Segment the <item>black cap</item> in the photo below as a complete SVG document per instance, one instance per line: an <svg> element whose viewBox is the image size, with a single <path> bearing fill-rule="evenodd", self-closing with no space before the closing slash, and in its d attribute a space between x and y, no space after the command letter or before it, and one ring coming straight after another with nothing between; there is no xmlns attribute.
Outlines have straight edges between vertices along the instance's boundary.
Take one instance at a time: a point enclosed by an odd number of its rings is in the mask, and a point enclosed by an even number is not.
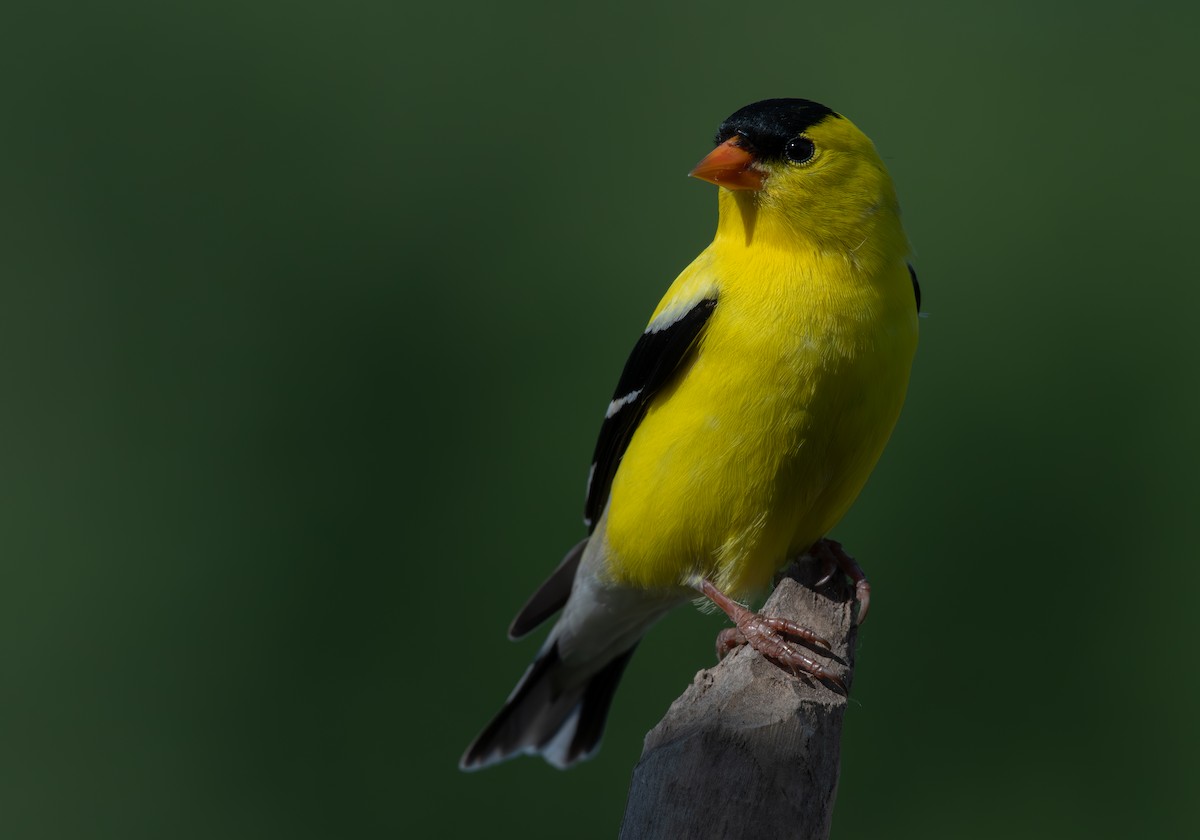
<svg viewBox="0 0 1200 840"><path fill-rule="evenodd" d="M810 100L795 98L779 98L760 101L741 108L725 120L719 128L714 142L719 145L735 135L743 137L750 151L762 160L783 159L786 143L828 117L841 118L841 116L826 106Z"/></svg>

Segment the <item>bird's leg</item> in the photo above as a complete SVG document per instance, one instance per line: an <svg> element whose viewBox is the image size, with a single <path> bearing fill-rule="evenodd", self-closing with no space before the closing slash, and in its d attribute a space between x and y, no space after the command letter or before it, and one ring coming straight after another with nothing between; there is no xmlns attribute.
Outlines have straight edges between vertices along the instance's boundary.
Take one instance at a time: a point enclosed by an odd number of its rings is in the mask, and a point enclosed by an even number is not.
<svg viewBox="0 0 1200 840"><path fill-rule="evenodd" d="M859 603L859 609L855 624L861 625L865 619L869 608L871 588L864 571L854 558L847 553L838 541L827 539L821 539L806 554L817 559L822 565L823 577L814 585L820 587L828 583L836 570L840 569L855 585L856 599Z"/></svg>
<svg viewBox="0 0 1200 840"><path fill-rule="evenodd" d="M717 637L717 654L721 659L739 645L748 644L795 675L802 672L846 690L842 680L788 641L788 637L801 640L828 651L831 644L810 630L782 617L760 615L732 600L707 579L701 579L696 588L723 610L736 626L722 631Z"/></svg>

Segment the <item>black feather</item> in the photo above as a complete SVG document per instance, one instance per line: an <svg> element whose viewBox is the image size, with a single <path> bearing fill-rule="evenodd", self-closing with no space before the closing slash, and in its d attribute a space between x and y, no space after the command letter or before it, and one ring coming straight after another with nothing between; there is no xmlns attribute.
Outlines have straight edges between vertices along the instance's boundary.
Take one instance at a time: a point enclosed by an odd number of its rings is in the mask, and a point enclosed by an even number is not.
<svg viewBox="0 0 1200 840"><path fill-rule="evenodd" d="M570 550L555 570L527 601L511 624L508 633L510 639L515 640L525 636L565 605L570 594L575 575L589 539L585 538Z"/></svg>
<svg viewBox="0 0 1200 840"><path fill-rule="evenodd" d="M567 757L568 762L572 763L591 754L598 746L604 731L610 706L624 671L636 649L637 644L616 657L591 679L584 693L579 721Z"/></svg>
<svg viewBox="0 0 1200 840"><path fill-rule="evenodd" d="M636 644L612 659L591 676L563 685L564 666L556 644L551 644L533 663L505 705L468 748L459 763L463 770L476 770L526 751L545 754L559 733L574 720L575 729L563 755L546 755L548 760L565 767L591 754L601 741L610 706L621 677L636 648Z"/></svg>
<svg viewBox="0 0 1200 840"><path fill-rule="evenodd" d="M507 702L471 744L460 761L460 767L467 770L479 768L514 755L524 749L540 749L552 740L578 702L571 696L566 703L560 702L562 692L554 683L552 676L562 666L556 645L552 645L534 661Z"/></svg>
<svg viewBox="0 0 1200 840"><path fill-rule="evenodd" d="M911 277L916 303L916 307L919 314L921 310L921 292L915 268L910 264L907 265Z"/></svg>
<svg viewBox="0 0 1200 840"><path fill-rule="evenodd" d="M660 330L643 332L626 363L613 396L614 402L637 395L605 419L600 431L595 450L585 506L585 521L591 534L605 505L620 461L636 428L654 395L668 383L695 344L717 303L716 298L704 298L669 326Z"/></svg>

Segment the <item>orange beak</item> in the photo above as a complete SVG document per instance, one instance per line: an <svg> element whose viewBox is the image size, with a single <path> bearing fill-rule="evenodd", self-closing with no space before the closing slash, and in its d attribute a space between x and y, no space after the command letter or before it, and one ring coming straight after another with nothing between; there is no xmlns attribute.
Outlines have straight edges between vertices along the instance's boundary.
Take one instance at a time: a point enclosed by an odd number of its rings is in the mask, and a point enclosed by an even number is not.
<svg viewBox="0 0 1200 840"><path fill-rule="evenodd" d="M755 157L740 146L741 138L736 135L713 149L688 175L698 178L730 190L758 190L762 188L765 178L765 174L751 166L755 161Z"/></svg>

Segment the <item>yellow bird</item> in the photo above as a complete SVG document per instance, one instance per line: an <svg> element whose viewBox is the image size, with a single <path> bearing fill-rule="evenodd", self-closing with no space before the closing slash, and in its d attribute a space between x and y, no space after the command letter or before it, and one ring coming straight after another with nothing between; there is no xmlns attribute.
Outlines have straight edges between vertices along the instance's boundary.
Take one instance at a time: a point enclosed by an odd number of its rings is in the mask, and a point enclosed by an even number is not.
<svg viewBox="0 0 1200 840"><path fill-rule="evenodd" d="M618 680L642 635L668 610L701 594L720 606L736 624L718 642L722 650L745 641L784 665L840 687L840 678L805 655L788 637L823 642L800 626L759 616L737 603L767 591L775 573L797 554L812 550L856 579L865 612L867 584L858 566L825 536L850 508L879 457L901 412L918 337L919 289L891 178L871 141L849 120L821 104L802 99L771 99L741 108L720 125L714 149L690 174L718 185L719 217L715 239L673 282L628 358L600 431L584 510L590 536L574 547L513 621L509 634L514 640L563 610L544 645L502 709L465 752L460 767L474 770L522 753L535 753L561 769L590 756L598 746Z"/></svg>

